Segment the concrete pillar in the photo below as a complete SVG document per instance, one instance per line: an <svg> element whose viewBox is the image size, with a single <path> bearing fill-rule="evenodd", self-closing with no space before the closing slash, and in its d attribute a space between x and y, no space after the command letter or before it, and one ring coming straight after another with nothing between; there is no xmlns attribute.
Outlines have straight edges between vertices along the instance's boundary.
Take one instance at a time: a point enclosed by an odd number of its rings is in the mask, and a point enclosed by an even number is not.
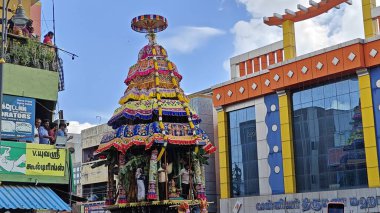
<svg viewBox="0 0 380 213"><path fill-rule="evenodd" d="M368 186L371 188L380 186L379 169L377 147L376 138L376 134L373 109L372 94L371 83L369 73L367 69L362 69L357 71L358 78L359 82L360 100L361 111L362 115L363 131L365 147L366 159L367 172L368 180Z"/></svg>
<svg viewBox="0 0 380 213"><path fill-rule="evenodd" d="M296 186L295 171L294 156L292 131L291 104L290 98L289 94L285 91L278 91L279 101L280 122L281 128L281 139L282 149L283 165L284 183L285 193L287 194L292 193L296 193Z"/></svg>
<svg viewBox="0 0 380 213"><path fill-rule="evenodd" d="M283 31L283 46L284 50L285 60L291 59L296 57L296 46L295 35L294 22L289 20L285 20L282 25Z"/></svg>
<svg viewBox="0 0 380 213"><path fill-rule="evenodd" d="M218 138L219 148L218 146L219 154L219 165L220 183L220 187L221 199L231 198L230 197L230 192L231 194L230 187L230 173L229 156L228 135L227 114L223 109L219 109L217 113L218 131Z"/></svg>
<svg viewBox="0 0 380 213"><path fill-rule="evenodd" d="M365 34L365 38L369 38L375 36L377 33L379 29L377 28L379 27L376 21L376 19L372 19L372 13L371 15L372 8L375 8L376 6L376 0L362 0L362 4L363 20L364 30Z"/></svg>

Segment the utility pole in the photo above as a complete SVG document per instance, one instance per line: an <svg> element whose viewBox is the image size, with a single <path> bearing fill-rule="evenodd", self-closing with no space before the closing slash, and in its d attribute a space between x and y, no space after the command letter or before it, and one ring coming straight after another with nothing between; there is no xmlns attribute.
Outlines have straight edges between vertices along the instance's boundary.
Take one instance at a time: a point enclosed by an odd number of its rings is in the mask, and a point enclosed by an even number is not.
<svg viewBox="0 0 380 213"><path fill-rule="evenodd" d="M2 0L2 22L1 20L2 28L2 38L0 54L0 103L1 107L0 108L2 112L3 92L3 83L4 85L3 74L5 61L5 57L6 49L5 50L7 39L7 18L8 6L9 0L8 1L8 3L6 0ZM12 21L14 25L22 28L26 25L30 18L26 17L25 12L22 6L22 0L18 0L18 5L15 13L12 17ZM2 114L0 111L0 142L2 138L1 129Z"/></svg>
<svg viewBox="0 0 380 213"><path fill-rule="evenodd" d="M2 127L2 112L3 92L3 73L5 61L5 49L6 41L7 21L7 17L6 19L7 11L7 5L6 0L3 0L2 3L2 23L1 21L2 27L2 39L1 46L0 65L0 141L1 143L2 135L2 131L1 133Z"/></svg>

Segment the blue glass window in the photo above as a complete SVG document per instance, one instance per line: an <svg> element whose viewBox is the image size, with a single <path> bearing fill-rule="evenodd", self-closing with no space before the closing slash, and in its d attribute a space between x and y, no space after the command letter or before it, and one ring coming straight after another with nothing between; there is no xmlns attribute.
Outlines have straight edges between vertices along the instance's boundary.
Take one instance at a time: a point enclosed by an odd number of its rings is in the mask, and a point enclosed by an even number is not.
<svg viewBox="0 0 380 213"><path fill-rule="evenodd" d="M298 192L308 192L324 190L331 190L364 187L368 185L367 180L366 164L361 111L357 77L351 78L328 84L306 89L293 93L292 97L293 111L293 129L296 179Z"/></svg>
<svg viewBox="0 0 380 213"><path fill-rule="evenodd" d="M229 135L230 157L231 191L232 197L238 197L242 196L255 195L259 194L258 158L257 155L257 146L256 129L255 110L254 106L234 111L228 113L229 125Z"/></svg>

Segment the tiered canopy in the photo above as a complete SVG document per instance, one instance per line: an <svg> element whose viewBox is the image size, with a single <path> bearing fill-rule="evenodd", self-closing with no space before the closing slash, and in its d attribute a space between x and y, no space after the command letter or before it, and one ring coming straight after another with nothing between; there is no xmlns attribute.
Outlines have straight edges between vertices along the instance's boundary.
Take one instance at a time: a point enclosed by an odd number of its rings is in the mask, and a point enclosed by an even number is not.
<svg viewBox="0 0 380 213"><path fill-rule="evenodd" d="M167 51L160 45L156 44L154 33L166 29L167 25L167 21L164 17L156 15L143 15L133 19L131 25L132 29L138 32L146 33L150 42L139 51L137 63L130 68L128 75L124 82L128 86L123 95L119 101L120 107L115 110L113 115L107 123L116 131L103 137L102 142L97 151L99 153L105 151L113 147L122 152L125 152L134 145L145 146L145 149L149 149L155 144L195 145L202 146L208 154L215 151L215 147L211 144L207 135L197 126L201 121L200 117L189 106L189 100L184 93L179 84L182 78L177 69L176 65L168 59Z"/></svg>

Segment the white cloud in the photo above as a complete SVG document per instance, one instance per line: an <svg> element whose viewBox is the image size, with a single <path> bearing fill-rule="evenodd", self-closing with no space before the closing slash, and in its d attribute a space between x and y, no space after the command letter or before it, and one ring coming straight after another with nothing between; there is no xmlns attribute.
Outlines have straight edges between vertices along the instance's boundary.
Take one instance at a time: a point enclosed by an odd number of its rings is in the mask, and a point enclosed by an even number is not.
<svg viewBox="0 0 380 213"><path fill-rule="evenodd" d="M231 30L231 32L235 35L234 44L235 49L233 55L236 55L244 53L265 45L278 41L282 39L281 34L281 29L277 27L270 28L265 25L262 20L263 19L253 18L249 22L245 21L241 21L237 22Z"/></svg>
<svg viewBox="0 0 380 213"><path fill-rule="evenodd" d="M341 10L333 9L326 13L314 18L300 22L295 24L297 48L297 55L301 55L307 53L333 45L357 38L364 38L362 15L361 1L355 0L352 5L342 4ZM235 0L239 3L245 6L246 10L250 13L251 19L248 21L243 20L236 22L231 31L234 36L234 51L232 55L240 54L275 42L282 39L282 31L279 27L265 25L262 18L265 16L272 16L273 13L283 14L285 9L290 9L297 12L297 4L301 4L309 7L308 0L270 0L270 4L268 0ZM224 62L224 67L230 69ZM379 5L380 0L376 1Z"/></svg>
<svg viewBox="0 0 380 213"><path fill-rule="evenodd" d="M215 28L207 27L198 27L189 26L185 27L181 27L173 32L177 32L171 36L160 39L161 43L167 48L181 53L190 53L195 49L200 47L210 39L213 37L221 35L225 33L224 31Z"/></svg>
<svg viewBox="0 0 380 213"><path fill-rule="evenodd" d="M271 16L271 14L276 13L283 13L284 9L290 9L294 11L296 11L297 6L298 2L299 4L308 5L309 0L269 0L271 1L265 0L237 0L237 1L245 6L247 11L254 17L258 18L262 18L264 16Z"/></svg>
<svg viewBox="0 0 380 213"><path fill-rule="evenodd" d="M230 71L230 60L228 60L230 59L226 60L223 62L223 66L224 70L229 71Z"/></svg>
<svg viewBox="0 0 380 213"><path fill-rule="evenodd" d="M295 28L296 32L296 36L297 54L300 55L329 46L331 42L331 41L327 36L329 30L328 26L319 24L315 20L309 19L311 20L306 20L297 24L296 24Z"/></svg>
<svg viewBox="0 0 380 213"><path fill-rule="evenodd" d="M67 127L68 129L68 133L80 134L82 130L95 126L94 124L86 123L88 122L84 123L80 123L77 121L69 121L69 126Z"/></svg>
<svg viewBox="0 0 380 213"><path fill-rule="evenodd" d="M307 20L296 24L295 31L296 29L297 54L300 55L340 43L357 38L364 38L364 32L362 20L362 11L360 1L353 1L353 5L343 5L342 9L338 10L333 10L316 18Z"/></svg>

